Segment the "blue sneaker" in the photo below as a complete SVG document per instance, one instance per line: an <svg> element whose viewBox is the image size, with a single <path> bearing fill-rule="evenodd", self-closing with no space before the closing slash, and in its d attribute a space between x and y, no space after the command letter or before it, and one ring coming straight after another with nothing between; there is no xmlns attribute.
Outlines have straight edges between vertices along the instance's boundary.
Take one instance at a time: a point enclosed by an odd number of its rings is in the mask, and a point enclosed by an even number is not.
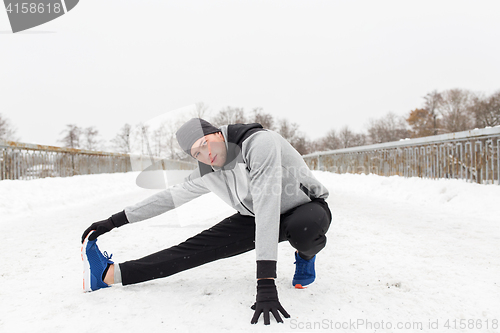
<svg viewBox="0 0 500 333"><path fill-rule="evenodd" d="M299 289L314 282L316 276L315 273L315 260L316 256L309 260L302 259L296 251L295 256L296 262L295 260L296 268L295 273L292 281L292 285Z"/></svg>
<svg viewBox="0 0 500 333"><path fill-rule="evenodd" d="M96 244L97 239L89 242L88 238L93 231L87 235L81 250L84 269L83 274L83 288L85 292L95 291L96 290L109 287L103 280L102 276L108 265L114 263L110 260L113 255L109 256L105 251L103 256Z"/></svg>

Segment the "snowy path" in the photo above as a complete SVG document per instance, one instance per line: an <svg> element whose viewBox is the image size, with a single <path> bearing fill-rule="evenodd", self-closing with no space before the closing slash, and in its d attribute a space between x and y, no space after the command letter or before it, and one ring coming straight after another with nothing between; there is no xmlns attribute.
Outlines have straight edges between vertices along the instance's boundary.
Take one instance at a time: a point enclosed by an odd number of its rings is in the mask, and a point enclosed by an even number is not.
<svg viewBox="0 0 500 333"><path fill-rule="evenodd" d="M474 328L481 322L483 331L495 332L494 323L500 319L500 186L482 186L455 181L438 181L351 175L339 175L317 172L316 176L331 190L329 201L334 220L328 234L330 242L317 259L317 281L306 290L294 290L290 282L294 270L292 249L287 243L280 244L277 282L281 302L292 317L280 326L272 321L270 327L249 324L252 314L249 306L254 302L254 252L199 267L168 278L126 287L119 286L86 294L82 292L80 245L81 232L91 223L109 216L153 193L135 186L135 174L94 175L60 179L47 179L23 182L0 181L0 332L157 332L161 331L198 332L265 332L332 331L408 332L417 331L421 322L423 331L428 331L429 321L438 322L439 332L460 332L460 320L474 320ZM233 211L213 195L207 195L176 210L147 221L115 230L99 239L98 246L112 254L116 262L137 258L175 244L215 223ZM453 329L445 329L446 319ZM404 330L404 324L414 327ZM342 324L345 329L335 330Z"/></svg>

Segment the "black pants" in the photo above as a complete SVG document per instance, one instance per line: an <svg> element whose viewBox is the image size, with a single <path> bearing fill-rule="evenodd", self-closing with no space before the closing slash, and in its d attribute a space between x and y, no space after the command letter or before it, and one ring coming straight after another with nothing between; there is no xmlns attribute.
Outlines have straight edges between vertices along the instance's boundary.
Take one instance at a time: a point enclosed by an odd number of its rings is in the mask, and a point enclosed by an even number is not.
<svg viewBox="0 0 500 333"><path fill-rule="evenodd" d="M177 273L206 263L240 254L255 249L255 218L236 213L217 224L180 244L139 259L125 262L120 264L123 285L132 284L169 276ZM293 247L298 250L302 257L312 257L326 246L326 233L330 225L331 219L331 213L326 202L322 199L316 199L310 202L295 208L281 215L279 241L288 240Z"/></svg>

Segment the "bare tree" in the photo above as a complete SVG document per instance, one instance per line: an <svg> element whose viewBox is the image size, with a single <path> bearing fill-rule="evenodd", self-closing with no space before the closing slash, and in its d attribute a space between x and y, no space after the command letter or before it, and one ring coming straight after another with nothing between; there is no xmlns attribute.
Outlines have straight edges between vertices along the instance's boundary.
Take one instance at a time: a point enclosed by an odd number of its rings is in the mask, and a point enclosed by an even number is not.
<svg viewBox="0 0 500 333"><path fill-rule="evenodd" d="M96 128L92 126L86 128L81 131L81 134L83 137L81 144L82 148L88 150L99 150L101 145L102 145L102 140L99 139L99 133L97 129L94 129Z"/></svg>
<svg viewBox="0 0 500 333"><path fill-rule="evenodd" d="M220 112L211 119L211 122L214 126L219 127L225 125L239 123L245 123L246 121L245 113L243 108L231 107L229 106L219 111Z"/></svg>
<svg viewBox="0 0 500 333"><path fill-rule="evenodd" d="M439 119L437 119L426 109L420 109L416 109L411 111L406 121L410 127L410 134L412 138L416 138L421 137L430 136L437 132L436 130L439 125Z"/></svg>
<svg viewBox="0 0 500 333"><path fill-rule="evenodd" d="M271 130L275 130L275 123L274 119L272 115L264 112L262 107L256 107L258 108L254 108L252 112L253 112L253 122L261 124L264 128Z"/></svg>
<svg viewBox="0 0 500 333"><path fill-rule="evenodd" d="M472 98L472 103L470 107L470 112L474 115L475 119L475 126L480 128L497 126L500 125L500 90L490 96L485 96L482 94L475 94Z"/></svg>
<svg viewBox="0 0 500 333"><path fill-rule="evenodd" d="M469 90L455 89L451 89L442 93L442 101L438 107L439 111L443 117L441 123L445 132L455 132L468 130L474 128L474 118L470 110L472 99L472 95Z"/></svg>
<svg viewBox="0 0 500 333"><path fill-rule="evenodd" d="M302 133L298 133L296 137L292 143L291 143L294 148L302 155L308 154L310 151L309 149L310 145L307 139Z"/></svg>
<svg viewBox="0 0 500 333"><path fill-rule="evenodd" d="M390 112L385 116L381 118L376 120L370 118L368 129L368 135L370 142L374 144L379 143L397 141L409 137L409 132L406 126L406 122L404 118L396 116L394 113Z"/></svg>
<svg viewBox="0 0 500 333"><path fill-rule="evenodd" d="M61 142L64 147L73 148L80 148L80 140L81 132L82 132L81 128L73 124L68 124L67 126L66 124L66 129L60 132L62 133L59 134L64 134L64 137L57 141Z"/></svg>
<svg viewBox="0 0 500 333"><path fill-rule="evenodd" d="M336 130L332 129L327 132L326 136L320 139L319 144L320 145L318 148L323 151L331 150L340 149L342 146L341 142Z"/></svg>
<svg viewBox="0 0 500 333"><path fill-rule="evenodd" d="M319 138L319 139L312 140L308 142L308 152L315 152L328 150L322 148L322 142L323 138Z"/></svg>
<svg viewBox="0 0 500 333"><path fill-rule="evenodd" d="M309 150L310 145L307 139L303 133L299 131L299 125L296 123L292 123L287 119L280 119L278 122L277 132L285 139L302 155L307 154Z"/></svg>
<svg viewBox="0 0 500 333"><path fill-rule="evenodd" d="M291 143L293 142L295 138L298 131L299 125L296 123L292 123L287 119L280 119L278 122L278 127L277 132L284 138Z"/></svg>
<svg viewBox="0 0 500 333"><path fill-rule="evenodd" d="M340 129L339 136L340 148L345 148L354 147L355 145L356 137L356 133L355 133L346 125Z"/></svg>
<svg viewBox="0 0 500 333"><path fill-rule="evenodd" d="M111 141L115 150L121 153L125 153L126 154L130 153L131 150L130 143L131 125L127 123L122 127L117 135Z"/></svg>
<svg viewBox="0 0 500 333"><path fill-rule="evenodd" d="M153 143L150 126L141 122L131 128L129 139L130 139L130 152L134 154L150 156L153 156Z"/></svg>
<svg viewBox="0 0 500 333"><path fill-rule="evenodd" d="M0 139L4 140L15 141L19 139L15 136L16 130L11 123L9 119L5 117L0 114Z"/></svg>
<svg viewBox="0 0 500 333"><path fill-rule="evenodd" d="M166 155L169 159L180 160L188 160L191 158L186 154L185 154L179 145L176 136L177 131L182 125L185 121L182 119L178 119L174 121L169 121L164 123L165 135L165 140L164 142L166 151Z"/></svg>
<svg viewBox="0 0 500 333"><path fill-rule="evenodd" d="M425 99L424 108L432 119L432 129L433 127L432 135L437 135L439 131L438 128L438 115L439 117L438 110L440 105L443 101L443 97L437 90L433 90L433 91L427 94L424 98Z"/></svg>
<svg viewBox="0 0 500 333"><path fill-rule="evenodd" d="M162 157L167 153L167 148L168 144L167 142L169 135L166 125L166 123L161 123L153 132L154 154L155 156Z"/></svg>
<svg viewBox="0 0 500 333"><path fill-rule="evenodd" d="M195 104L195 109L192 115L193 117L198 118L203 118L203 119L208 116L209 112L210 114L209 106L203 102L199 102Z"/></svg>
<svg viewBox="0 0 500 333"><path fill-rule="evenodd" d="M352 142L353 142L353 147L356 146L363 146L368 144L368 139L366 134L362 133L356 133Z"/></svg>

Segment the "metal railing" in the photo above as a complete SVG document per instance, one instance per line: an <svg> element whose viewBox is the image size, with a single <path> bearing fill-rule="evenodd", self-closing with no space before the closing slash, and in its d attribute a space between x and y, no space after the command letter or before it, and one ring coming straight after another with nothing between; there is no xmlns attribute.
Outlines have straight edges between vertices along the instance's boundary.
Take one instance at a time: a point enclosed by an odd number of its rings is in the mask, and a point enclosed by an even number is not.
<svg viewBox="0 0 500 333"><path fill-rule="evenodd" d="M398 141L315 153L304 155L304 159L311 169L331 171L337 173L352 173L375 174L385 176L397 175L406 177L437 178L448 178L461 179L481 184L499 184L500 164L500 126L492 128L485 128L414 139L409 139Z"/></svg>
<svg viewBox="0 0 500 333"><path fill-rule="evenodd" d="M114 153L48 146L0 140L0 180L8 179L15 180L20 179L25 180L49 177L65 177L77 175L136 171L140 171L145 169L153 163L163 160L162 164L170 169L194 169L196 165L189 162L166 160L144 156Z"/></svg>

